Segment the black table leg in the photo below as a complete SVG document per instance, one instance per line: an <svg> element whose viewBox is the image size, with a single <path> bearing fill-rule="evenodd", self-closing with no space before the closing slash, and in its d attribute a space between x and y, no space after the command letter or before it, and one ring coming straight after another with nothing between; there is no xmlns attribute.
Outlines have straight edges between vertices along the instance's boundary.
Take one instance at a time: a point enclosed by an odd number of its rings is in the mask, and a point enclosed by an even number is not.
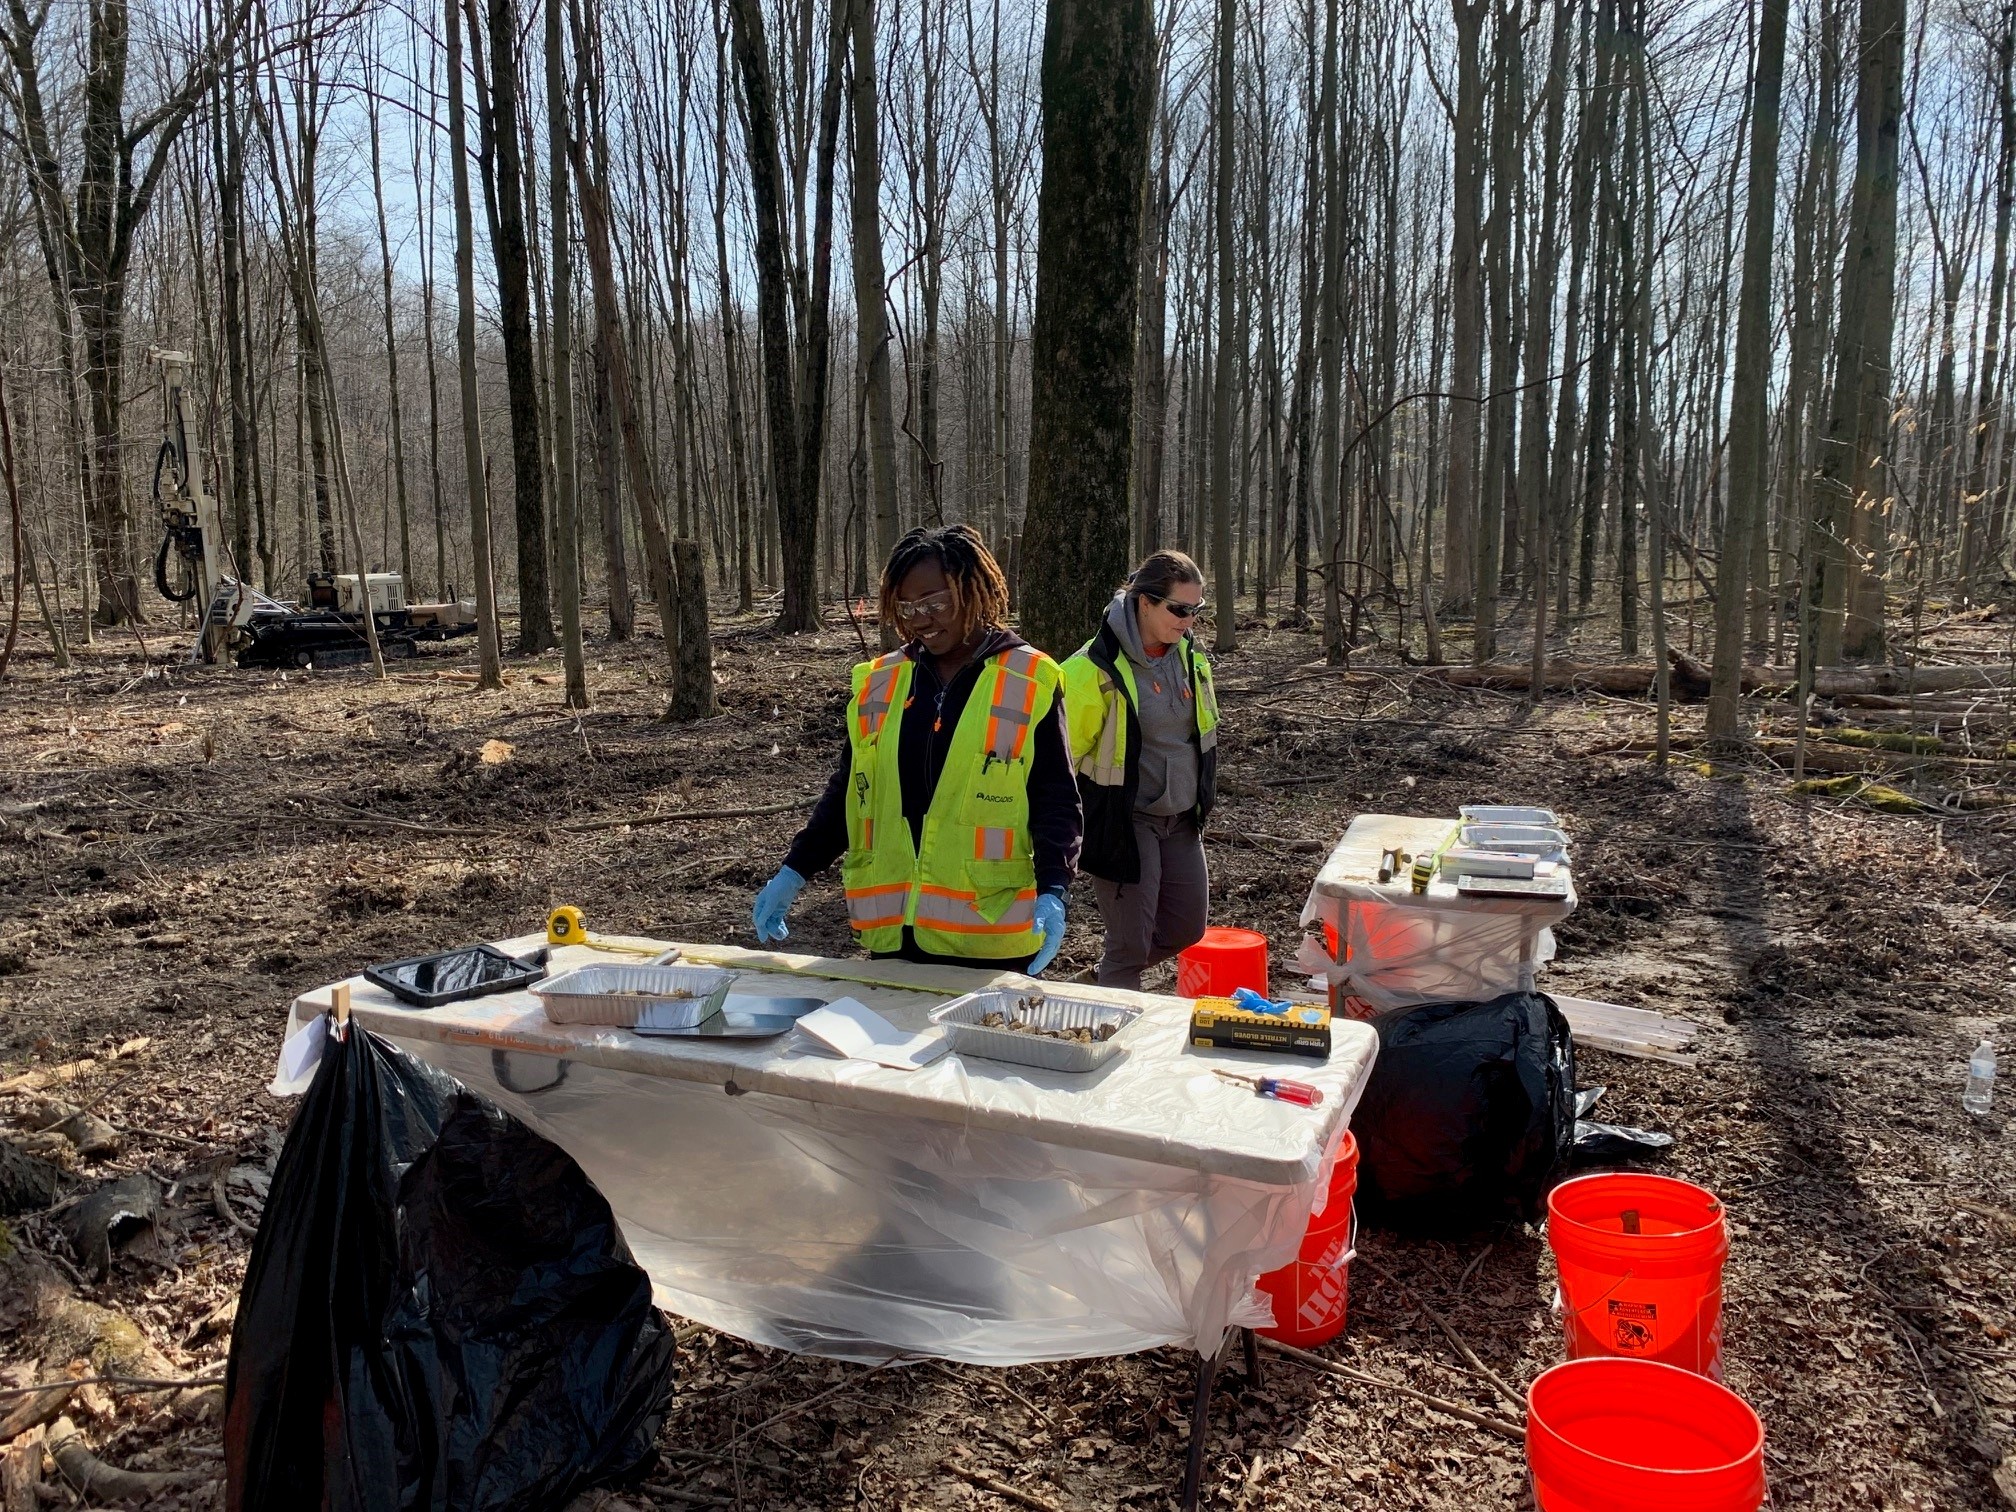
<svg viewBox="0 0 2016 1512"><path fill-rule="evenodd" d="M1242 1329L1245 1374L1249 1389L1259 1390L1263 1385L1262 1370L1256 1334L1251 1328Z"/></svg>
<svg viewBox="0 0 2016 1512"><path fill-rule="evenodd" d="M1217 1371L1230 1342L1229 1336L1218 1353L1200 1360L1190 1431L1186 1468L1180 1503L1181 1512L1196 1512L1200 1497L1210 1418L1210 1405Z"/></svg>

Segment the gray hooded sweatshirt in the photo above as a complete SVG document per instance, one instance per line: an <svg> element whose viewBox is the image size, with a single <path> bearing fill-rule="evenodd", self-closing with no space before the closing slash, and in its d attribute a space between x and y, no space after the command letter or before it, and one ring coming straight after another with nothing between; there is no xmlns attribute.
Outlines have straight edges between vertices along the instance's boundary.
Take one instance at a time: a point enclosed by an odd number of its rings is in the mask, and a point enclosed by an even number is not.
<svg viewBox="0 0 2016 1512"><path fill-rule="evenodd" d="M1124 591L1115 595L1106 616L1134 670L1141 737L1136 813L1167 817L1192 811L1198 800L1199 759L1195 739L1196 714L1181 646L1172 646L1160 659L1147 656L1132 598Z"/></svg>

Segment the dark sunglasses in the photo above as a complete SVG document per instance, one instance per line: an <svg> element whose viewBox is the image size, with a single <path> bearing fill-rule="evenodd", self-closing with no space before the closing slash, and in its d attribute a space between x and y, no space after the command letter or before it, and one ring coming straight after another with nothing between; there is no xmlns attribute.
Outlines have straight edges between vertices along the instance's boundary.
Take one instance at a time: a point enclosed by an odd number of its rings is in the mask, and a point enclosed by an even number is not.
<svg viewBox="0 0 2016 1512"><path fill-rule="evenodd" d="M1165 595L1143 594L1154 603L1180 619L1191 619L1203 613L1208 607L1208 600L1201 600L1195 604L1176 601Z"/></svg>

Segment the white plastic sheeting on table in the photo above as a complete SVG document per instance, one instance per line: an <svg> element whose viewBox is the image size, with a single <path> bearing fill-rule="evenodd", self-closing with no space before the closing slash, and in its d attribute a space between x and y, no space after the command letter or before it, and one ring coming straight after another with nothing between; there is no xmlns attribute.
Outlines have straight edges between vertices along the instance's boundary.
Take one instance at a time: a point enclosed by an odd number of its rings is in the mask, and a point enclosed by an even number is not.
<svg viewBox="0 0 2016 1512"><path fill-rule="evenodd" d="M1294 1257L1371 1064L1377 1039L1366 1025L1341 1024L1327 1064L1194 1050L1187 1045L1188 1004L1174 999L1073 986L1146 1011L1128 1052L1100 1072L1078 1077L953 1055L913 1073L823 1056L792 1034L773 1041L647 1039L616 1029L550 1024L529 994L506 994L418 1012L358 979L351 982L354 1021L457 1077L566 1149L603 1191L668 1311L766 1345L860 1361L913 1353L991 1365L1119 1354L1177 1342L1214 1354L1229 1327L1269 1324L1269 1304L1251 1282ZM745 969L736 992L857 999L909 1029L948 997L990 982L1034 986L1021 977L692 947L687 955ZM1212 1065L1289 1074L1324 1088L1324 1106L1310 1111L1262 1099L1210 1073ZM329 1007L327 988L296 1001L292 1020L303 1025ZM595 958L586 946L554 950L553 972ZM892 975L913 985L894 987L804 974Z"/></svg>
<svg viewBox="0 0 2016 1512"><path fill-rule="evenodd" d="M1416 856L1433 853L1457 827L1459 820L1367 814L1356 817L1319 872L1301 916L1303 926L1328 926L1304 938L1296 966L1331 986L1339 1003L1348 994L1378 1013L1426 1001L1484 1000L1511 991L1533 989L1536 969L1554 956L1552 925L1567 917L1577 904L1572 882L1566 898L1483 897L1459 894L1454 884L1435 877L1425 894L1413 894L1405 868L1384 884L1377 880L1382 853L1392 848Z"/></svg>

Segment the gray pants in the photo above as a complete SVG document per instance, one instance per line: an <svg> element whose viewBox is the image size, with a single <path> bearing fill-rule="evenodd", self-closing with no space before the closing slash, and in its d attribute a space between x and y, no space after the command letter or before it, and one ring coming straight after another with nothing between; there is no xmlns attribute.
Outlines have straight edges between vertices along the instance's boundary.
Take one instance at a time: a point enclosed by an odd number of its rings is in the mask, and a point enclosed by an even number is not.
<svg viewBox="0 0 2016 1512"><path fill-rule="evenodd" d="M1201 938L1207 925L1209 886L1208 868L1201 838L1190 815L1153 816L1136 813L1132 819L1140 860L1140 882L1117 884L1096 876L1092 879L1105 928L1104 951L1096 971L1099 985L1140 990L1144 968L1169 960Z"/></svg>

